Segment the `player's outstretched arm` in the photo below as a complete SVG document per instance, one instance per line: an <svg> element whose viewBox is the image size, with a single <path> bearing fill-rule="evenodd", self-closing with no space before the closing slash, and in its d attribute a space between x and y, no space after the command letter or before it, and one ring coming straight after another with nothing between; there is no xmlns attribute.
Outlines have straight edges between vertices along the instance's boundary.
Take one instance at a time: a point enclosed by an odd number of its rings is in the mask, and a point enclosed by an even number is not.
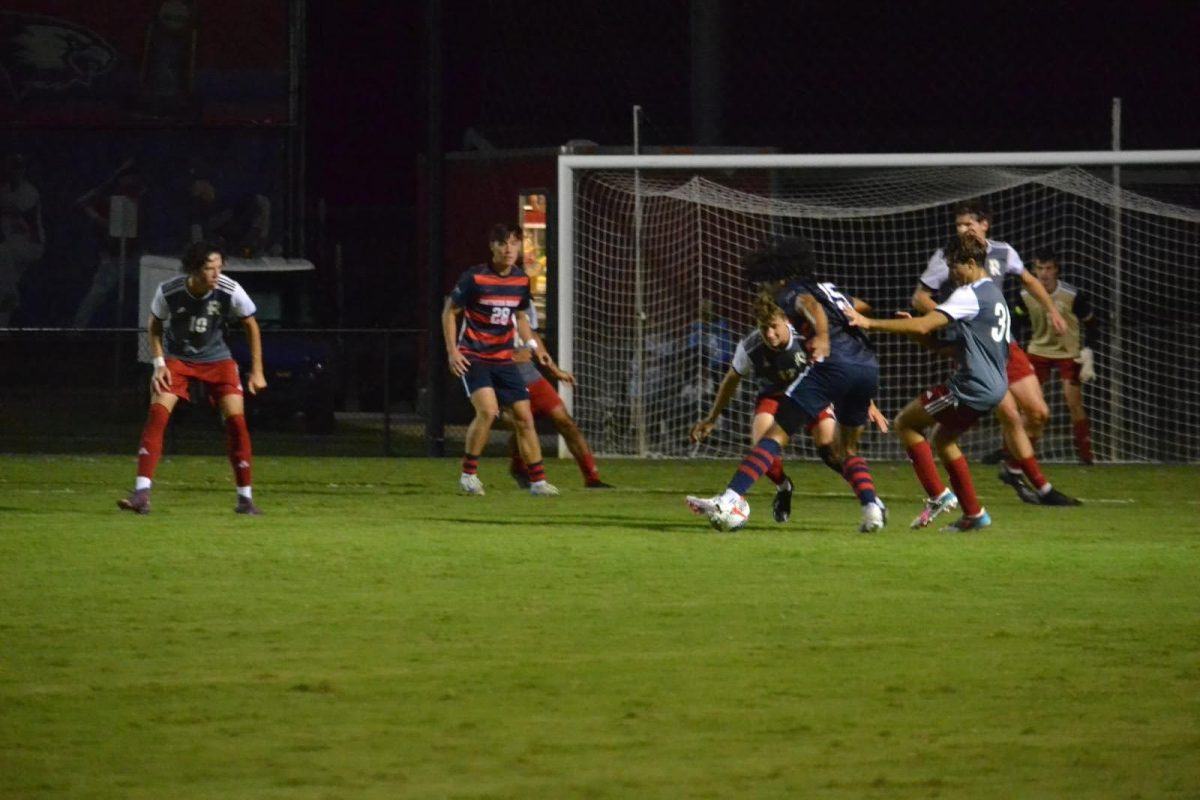
<svg viewBox="0 0 1200 800"><path fill-rule="evenodd" d="M151 380L151 395L169 393L171 382L171 373L165 365L165 352L163 344L163 322L152 313L149 317L147 327L147 333L148 345L154 368Z"/></svg>
<svg viewBox="0 0 1200 800"><path fill-rule="evenodd" d="M742 378L734 369L729 369L722 380L711 408L707 415L696 422L690 430L689 437L693 442L700 442L709 436L713 430L718 419L736 392Z"/></svg>
<svg viewBox="0 0 1200 800"><path fill-rule="evenodd" d="M1067 331L1067 325L1056 305L1043 285L1028 269L1021 273L1022 285L1030 294L1034 296L1046 311L1049 320L1053 329L1058 336L1064 335Z"/></svg>

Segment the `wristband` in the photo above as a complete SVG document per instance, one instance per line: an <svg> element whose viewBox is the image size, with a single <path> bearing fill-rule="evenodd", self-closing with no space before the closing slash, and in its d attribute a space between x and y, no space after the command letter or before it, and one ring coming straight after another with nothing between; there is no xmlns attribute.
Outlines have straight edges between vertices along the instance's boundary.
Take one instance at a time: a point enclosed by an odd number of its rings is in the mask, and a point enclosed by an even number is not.
<svg viewBox="0 0 1200 800"><path fill-rule="evenodd" d="M539 346L537 340L532 338L526 342L527 347L531 350L536 350Z"/></svg>
<svg viewBox="0 0 1200 800"><path fill-rule="evenodd" d="M155 368L165 368L165 358L161 356L152 358L152 363Z"/></svg>

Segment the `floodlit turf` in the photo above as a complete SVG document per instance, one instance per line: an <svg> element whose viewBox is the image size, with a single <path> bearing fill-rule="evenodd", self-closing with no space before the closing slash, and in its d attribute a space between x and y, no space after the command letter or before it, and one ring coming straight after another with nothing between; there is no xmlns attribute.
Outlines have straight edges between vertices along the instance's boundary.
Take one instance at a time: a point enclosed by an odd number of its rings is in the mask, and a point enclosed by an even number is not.
<svg viewBox="0 0 1200 800"><path fill-rule="evenodd" d="M1200 473L1195 467L1048 467L1061 489L1087 500L1082 508L1026 507L981 464L974 470L995 526L975 535L908 530L921 498L907 464L876 465L876 479L893 512L890 527L876 535L857 534L858 508L835 476L816 464L790 466L799 486L791 524L770 521L769 484L756 488L748 529L717 535L684 507L683 494L718 492L734 464L727 462L607 462L601 465L616 491L585 491L571 462L549 463L560 498L532 498L514 488L500 460L484 459L485 498L458 497L456 460L259 458L255 466L260 518L236 517L228 466L221 458L175 457L162 463L149 517L117 512L114 503L132 480L132 458L0 457L0 798L931 798L1194 798L1200 795Z"/></svg>

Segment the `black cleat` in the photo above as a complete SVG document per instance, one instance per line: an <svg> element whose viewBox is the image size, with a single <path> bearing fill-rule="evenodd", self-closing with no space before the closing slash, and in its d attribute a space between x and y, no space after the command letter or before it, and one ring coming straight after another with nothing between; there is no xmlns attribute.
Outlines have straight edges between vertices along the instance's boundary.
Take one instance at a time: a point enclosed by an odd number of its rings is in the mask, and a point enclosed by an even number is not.
<svg viewBox="0 0 1200 800"><path fill-rule="evenodd" d="M1042 500L1038 493L1027 484L1021 474L1011 472L1006 468L1002 468L999 473L998 477L1000 481L1012 487L1023 502L1031 504L1042 504Z"/></svg>
<svg viewBox="0 0 1200 800"><path fill-rule="evenodd" d="M1082 501L1068 496L1051 487L1046 493L1039 496L1039 501L1041 505L1052 506L1078 506L1082 505Z"/></svg>
<svg viewBox="0 0 1200 800"><path fill-rule="evenodd" d="M143 515L150 513L150 489L143 489L131 492L129 496L117 501L118 508Z"/></svg>
<svg viewBox="0 0 1200 800"><path fill-rule="evenodd" d="M774 520L778 523L784 523L789 520L791 511L791 504L794 487L791 481L789 479L777 489L772 505L772 511Z"/></svg>
<svg viewBox="0 0 1200 800"><path fill-rule="evenodd" d="M263 515L262 511L250 498L239 496L233 512L244 515L256 516Z"/></svg>
<svg viewBox="0 0 1200 800"><path fill-rule="evenodd" d="M585 481L585 488L590 489L613 489L617 487L605 482L598 478L593 479L589 479Z"/></svg>

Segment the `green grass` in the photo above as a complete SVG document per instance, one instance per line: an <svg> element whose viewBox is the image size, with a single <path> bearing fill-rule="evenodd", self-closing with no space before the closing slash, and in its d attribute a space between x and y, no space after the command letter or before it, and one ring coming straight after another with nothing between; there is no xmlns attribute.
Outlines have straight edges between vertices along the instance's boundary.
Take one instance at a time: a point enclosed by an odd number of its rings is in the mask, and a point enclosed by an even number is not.
<svg viewBox="0 0 1200 800"><path fill-rule="evenodd" d="M748 529L719 535L685 511L682 494L718 491L734 464L727 462L605 462L603 475L622 489L588 493L570 462L550 463L561 498L530 498L510 485L500 459L484 460L485 499L456 496L456 460L259 458L254 467L262 518L236 517L228 466L221 458L185 456L163 461L150 517L117 513L113 504L133 478L132 458L0 457L0 798L1074 798L1200 797L1200 549L1196 467L1050 467L1061 488L1088 501L1075 509L1025 507L981 465L974 470L995 525L983 533L952 535L906 528L919 506L918 487L906 464L875 464L877 482L893 513L891 526L876 536L856 534L857 508L843 484L819 465L791 465L800 487L791 524L770 522L768 486L757 488Z"/></svg>

